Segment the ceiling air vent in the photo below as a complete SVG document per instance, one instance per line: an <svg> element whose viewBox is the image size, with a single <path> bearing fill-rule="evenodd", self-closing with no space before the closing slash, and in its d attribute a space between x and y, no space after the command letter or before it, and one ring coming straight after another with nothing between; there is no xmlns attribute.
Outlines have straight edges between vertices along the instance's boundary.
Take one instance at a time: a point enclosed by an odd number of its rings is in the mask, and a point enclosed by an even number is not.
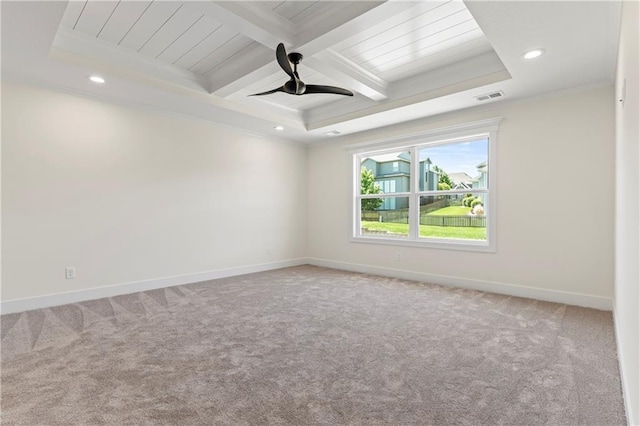
<svg viewBox="0 0 640 426"><path fill-rule="evenodd" d="M498 91L486 94L485 94L478 96L475 97L477 101L485 101L502 97L504 97L504 92L502 91Z"/></svg>

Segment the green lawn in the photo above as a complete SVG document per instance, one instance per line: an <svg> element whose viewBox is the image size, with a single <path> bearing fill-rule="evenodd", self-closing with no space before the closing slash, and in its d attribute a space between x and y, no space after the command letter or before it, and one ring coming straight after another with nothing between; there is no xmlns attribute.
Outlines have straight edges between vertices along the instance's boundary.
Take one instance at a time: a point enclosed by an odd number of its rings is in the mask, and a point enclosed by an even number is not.
<svg viewBox="0 0 640 426"><path fill-rule="evenodd" d="M445 238L471 239L478 240L486 240L486 228L460 227L450 227L428 226L420 225L420 237ZM407 236L409 224L393 223L383 223L371 221L362 221L361 225L363 229L367 229L371 231L385 231L391 233L389 236ZM362 232L366 235L366 230Z"/></svg>
<svg viewBox="0 0 640 426"><path fill-rule="evenodd" d="M409 225L407 224L386 222L384 223L373 221L362 221L360 226L364 229L365 228L371 231L384 231L398 235L403 235L407 236L408 234Z"/></svg>
<svg viewBox="0 0 640 426"><path fill-rule="evenodd" d="M428 215L449 216L465 216L471 211L471 207L459 206L450 206L430 212Z"/></svg>

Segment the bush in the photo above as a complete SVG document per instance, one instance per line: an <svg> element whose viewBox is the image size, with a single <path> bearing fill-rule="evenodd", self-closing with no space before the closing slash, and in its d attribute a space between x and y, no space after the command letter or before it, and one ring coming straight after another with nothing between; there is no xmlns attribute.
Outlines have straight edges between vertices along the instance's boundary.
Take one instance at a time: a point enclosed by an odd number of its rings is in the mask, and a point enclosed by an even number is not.
<svg viewBox="0 0 640 426"><path fill-rule="evenodd" d="M475 200L475 196L474 198L471 194L471 196L468 196L463 199L462 202L465 207L471 207L471 203Z"/></svg>
<svg viewBox="0 0 640 426"><path fill-rule="evenodd" d="M480 198L476 198L470 203L470 207L473 209L476 205L483 205L482 200Z"/></svg>

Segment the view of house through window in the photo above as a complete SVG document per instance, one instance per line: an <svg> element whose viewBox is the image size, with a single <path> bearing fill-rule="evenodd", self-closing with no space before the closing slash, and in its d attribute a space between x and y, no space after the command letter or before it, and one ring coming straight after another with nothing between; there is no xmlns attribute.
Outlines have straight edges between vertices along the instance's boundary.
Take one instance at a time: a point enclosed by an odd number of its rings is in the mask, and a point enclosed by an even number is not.
<svg viewBox="0 0 640 426"><path fill-rule="evenodd" d="M488 207L489 135L450 142L416 145L395 151L361 153L356 156L356 164L361 167L356 178L359 183L357 222L357 237L363 237L420 241L487 242L487 218L491 213Z"/></svg>

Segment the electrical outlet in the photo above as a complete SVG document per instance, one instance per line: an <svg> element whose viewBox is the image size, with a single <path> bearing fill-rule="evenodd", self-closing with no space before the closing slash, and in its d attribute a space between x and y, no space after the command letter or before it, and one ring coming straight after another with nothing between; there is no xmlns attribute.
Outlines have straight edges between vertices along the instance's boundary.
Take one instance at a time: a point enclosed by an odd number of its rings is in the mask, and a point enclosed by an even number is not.
<svg viewBox="0 0 640 426"><path fill-rule="evenodd" d="M68 279L75 279L76 277L76 268L74 267L66 267L65 270L65 278Z"/></svg>
<svg viewBox="0 0 640 426"><path fill-rule="evenodd" d="M401 252L397 252L396 255L396 261L402 261L402 256Z"/></svg>
<svg viewBox="0 0 640 426"><path fill-rule="evenodd" d="M273 254L272 249L273 248L267 247L266 249L266 253L269 257L270 256Z"/></svg>

